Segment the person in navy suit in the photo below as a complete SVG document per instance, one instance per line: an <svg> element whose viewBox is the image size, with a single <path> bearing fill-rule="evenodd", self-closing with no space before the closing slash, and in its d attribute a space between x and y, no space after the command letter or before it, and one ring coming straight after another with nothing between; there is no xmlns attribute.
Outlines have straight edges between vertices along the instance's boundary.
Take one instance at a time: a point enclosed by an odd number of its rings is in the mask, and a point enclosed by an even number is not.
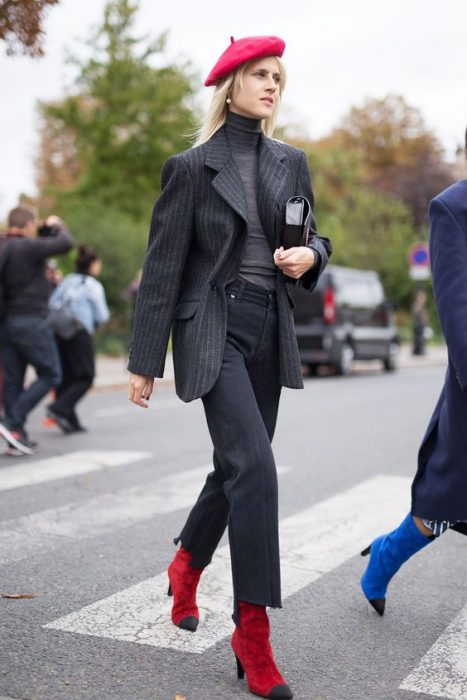
<svg viewBox="0 0 467 700"><path fill-rule="evenodd" d="M406 560L451 528L467 535L467 219L467 178L447 188L431 201L429 211L430 237L429 243L434 296L442 329L448 350L448 365L444 385L419 450L417 472L412 485L412 510L397 529L377 538L362 552L363 556L370 555L370 559L361 581L362 590L369 602L381 616L384 612L387 586L392 578ZM464 148L467 156L467 129Z"/></svg>

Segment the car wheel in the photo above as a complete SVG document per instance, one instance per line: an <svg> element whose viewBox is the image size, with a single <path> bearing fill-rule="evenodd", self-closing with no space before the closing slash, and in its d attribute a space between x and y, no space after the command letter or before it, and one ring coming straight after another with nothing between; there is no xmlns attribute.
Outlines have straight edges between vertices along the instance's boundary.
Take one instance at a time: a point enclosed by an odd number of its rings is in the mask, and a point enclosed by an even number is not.
<svg viewBox="0 0 467 700"><path fill-rule="evenodd" d="M316 376L318 372L318 365L309 363L308 365L307 363L308 373L311 376Z"/></svg>
<svg viewBox="0 0 467 700"><path fill-rule="evenodd" d="M399 352L399 345L395 342L391 342L388 348L388 352L387 356L383 361L384 370L389 372L394 371L397 367L397 360Z"/></svg>
<svg viewBox="0 0 467 700"><path fill-rule="evenodd" d="M350 344L346 342L344 342L341 347L339 359L336 367L338 375L346 376L350 374L354 357L354 351Z"/></svg>

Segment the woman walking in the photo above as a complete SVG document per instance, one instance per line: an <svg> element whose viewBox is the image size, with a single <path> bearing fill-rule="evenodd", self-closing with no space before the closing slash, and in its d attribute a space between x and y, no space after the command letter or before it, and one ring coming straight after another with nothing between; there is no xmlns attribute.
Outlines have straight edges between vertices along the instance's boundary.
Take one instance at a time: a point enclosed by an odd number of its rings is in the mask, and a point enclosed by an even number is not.
<svg viewBox="0 0 467 700"><path fill-rule="evenodd" d="M86 430L76 414L76 406L91 387L95 376L95 355L93 337L96 328L106 322L110 316L103 285L96 279L100 273L102 264L94 250L84 245L80 245L75 264L76 272L66 276L51 294L49 305L52 309L61 305L67 306L79 323L75 335L69 338L56 337L62 369L62 380L56 391L56 398L46 409L47 418L58 425L65 434Z"/></svg>
<svg viewBox="0 0 467 700"><path fill-rule="evenodd" d="M271 446L282 386L299 388L303 386L287 280L312 290L326 265L331 249L329 241L313 232L306 244L284 250L281 244L287 198L298 194L313 202L309 171L304 152L271 138L286 77L280 60L286 44L275 35L232 40L211 71L204 85L215 87L212 102L193 148L168 159L162 171L162 191L154 209L149 240L138 296L129 362L130 378L129 399L144 408L153 390L154 377L162 377L171 326L176 389L182 400L202 399L213 446L213 468L176 542L182 543L167 571L173 600L172 621L181 628L194 632L200 622L195 593L203 569L209 564L227 525L232 563L235 629L231 642L237 660L239 677L246 673L249 690L265 698L292 698L292 693L275 664L269 641L269 623L265 607L281 607L277 477Z"/></svg>
<svg viewBox="0 0 467 700"><path fill-rule="evenodd" d="M412 485L412 508L399 527L390 533L379 537L361 553L365 556L370 554L370 560L361 582L364 595L379 614L384 615L387 585L404 562L450 528L467 535L467 278L467 180L461 180L448 188L432 200L429 211L430 225L430 255L434 295L449 357L444 386L421 445L418 456L418 470ZM465 146L467 152L467 130Z"/></svg>

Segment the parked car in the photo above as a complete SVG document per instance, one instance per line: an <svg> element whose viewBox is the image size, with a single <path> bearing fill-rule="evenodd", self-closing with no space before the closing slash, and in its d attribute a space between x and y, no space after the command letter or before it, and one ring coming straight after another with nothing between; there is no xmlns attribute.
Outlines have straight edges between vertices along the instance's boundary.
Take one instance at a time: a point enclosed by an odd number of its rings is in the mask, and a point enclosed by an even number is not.
<svg viewBox="0 0 467 700"><path fill-rule="evenodd" d="M393 371L396 367L399 345L399 339L392 306L386 297L380 277L376 272L332 265L328 265L312 294L298 286L291 286L291 294L295 305L294 314L299 351L302 363L314 373L320 365L332 365L338 374L345 375L351 371L353 360L381 360L385 371Z"/></svg>

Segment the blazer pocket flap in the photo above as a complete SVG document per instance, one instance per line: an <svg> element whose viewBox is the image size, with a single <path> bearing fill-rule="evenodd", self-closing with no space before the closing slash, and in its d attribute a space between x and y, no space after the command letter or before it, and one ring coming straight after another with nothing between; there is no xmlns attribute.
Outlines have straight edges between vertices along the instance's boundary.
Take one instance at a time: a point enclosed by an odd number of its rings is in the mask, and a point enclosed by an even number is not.
<svg viewBox="0 0 467 700"><path fill-rule="evenodd" d="M192 318L195 314L199 305L199 301L187 301L178 303L175 309L174 316L173 318L179 320L188 319Z"/></svg>

